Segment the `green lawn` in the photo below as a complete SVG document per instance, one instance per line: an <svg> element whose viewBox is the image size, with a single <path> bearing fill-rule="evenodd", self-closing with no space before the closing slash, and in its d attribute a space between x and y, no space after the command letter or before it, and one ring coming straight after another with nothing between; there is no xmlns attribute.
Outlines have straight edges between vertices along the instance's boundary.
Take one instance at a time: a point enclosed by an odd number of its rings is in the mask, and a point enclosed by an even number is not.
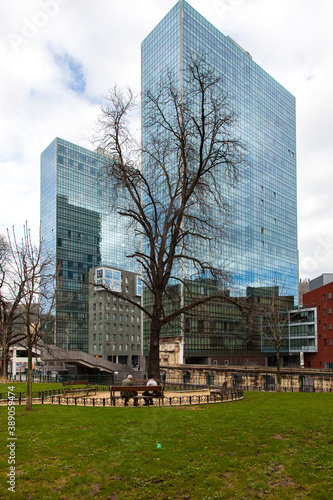
<svg viewBox="0 0 333 500"><path fill-rule="evenodd" d="M44 405L35 405L33 412L26 412L23 406L16 408L17 441L16 446L16 494L7 491L6 480L8 454L6 425L2 425L0 466L1 474L0 498L31 499L144 499L291 499L306 498L314 500L333 499L333 394L285 393L252 393L245 393L245 400L234 403L175 408L125 408L71 407ZM6 423L7 407L0 407L1 422Z"/></svg>
<svg viewBox="0 0 333 500"><path fill-rule="evenodd" d="M18 395L22 392L22 396L26 396L27 388L27 382L22 382L13 381L5 384L0 384L0 393L2 394L2 398L6 398L8 391L8 387L15 386L15 394ZM45 383L35 382L32 384L32 388L33 394L40 391L44 391L59 390L62 392L62 383Z"/></svg>

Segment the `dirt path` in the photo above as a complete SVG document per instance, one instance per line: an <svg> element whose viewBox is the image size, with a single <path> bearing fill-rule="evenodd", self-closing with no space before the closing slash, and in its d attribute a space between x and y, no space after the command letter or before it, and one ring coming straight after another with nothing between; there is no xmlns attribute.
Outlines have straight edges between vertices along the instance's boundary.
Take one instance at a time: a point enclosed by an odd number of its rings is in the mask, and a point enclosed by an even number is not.
<svg viewBox="0 0 333 500"><path fill-rule="evenodd" d="M199 396L204 395L208 395L210 391L207 389L208 390L201 389L203 390L182 391L165 391L164 394L165 397L178 397L194 395ZM96 396L90 395L89 398L95 397L96 398L110 398L110 393L109 391L107 392L98 392Z"/></svg>

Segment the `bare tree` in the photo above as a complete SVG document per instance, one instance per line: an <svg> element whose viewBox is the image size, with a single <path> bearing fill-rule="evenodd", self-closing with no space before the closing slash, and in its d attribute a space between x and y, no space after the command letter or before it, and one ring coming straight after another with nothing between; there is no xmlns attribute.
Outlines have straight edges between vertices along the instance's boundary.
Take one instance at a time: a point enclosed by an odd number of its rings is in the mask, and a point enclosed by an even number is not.
<svg viewBox="0 0 333 500"><path fill-rule="evenodd" d="M287 345L289 337L290 310L294 307L294 300L293 296L280 295L278 287L266 287L256 289L255 297L252 298L252 308L250 308L252 319L252 326L262 337L263 350L270 348L276 353L277 365L277 391L280 392L281 388L280 362L281 350Z"/></svg>
<svg viewBox="0 0 333 500"><path fill-rule="evenodd" d="M19 242L16 237L14 229L12 238L8 232L8 256L3 288L6 293L6 298L3 297L1 305L1 339L4 359L8 360L8 351L11 346L20 345L27 350L28 363L27 378L27 393L26 410L32 410L32 375L34 355L49 336L51 331L49 325L53 323L56 303L59 307L62 299L59 278L59 269L55 269L53 256L45 252L41 240L37 246L32 243L29 227L25 224L22 238Z"/></svg>
<svg viewBox="0 0 333 500"><path fill-rule="evenodd" d="M28 355L27 388L26 410L32 410L32 380L33 360L34 354L44 343L46 339L49 339L50 331L49 324L53 322L56 306L60 308L61 298L61 292L59 274L59 269L55 268L53 256L44 251L42 240L36 247L32 242L27 225L24 229L24 237L21 244L22 252L25 258L24 272L25 290L21 303L21 321L24 326L24 341Z"/></svg>
<svg viewBox="0 0 333 500"><path fill-rule="evenodd" d="M169 307L172 290L178 284L184 292L191 277L200 276L202 281L209 279L219 283L219 293L214 296L228 300L234 300L223 293L229 275L220 261L219 265L207 256L221 254L220 245L231 218L230 206L226 200L227 191L235 185L239 176L239 168L243 161L243 146L235 136L236 118L229 98L223 93L221 80L208 65L204 56L200 57L190 57L182 76L182 83L170 72L156 87L143 94L143 137L142 146L138 145L130 131L129 118L136 109L135 97L131 91L111 90L99 120L99 134L95 142L105 157L105 175L113 192L111 198L114 206L122 206L117 212L132 224L142 245L129 257L135 258L142 268L144 286L152 298L150 307L141 307L150 323L148 370L156 376L160 377L159 356L159 345L162 328L188 311L213 298L199 293L185 303L181 299L176 308ZM119 196L125 193L126 203L120 203Z"/></svg>
<svg viewBox="0 0 333 500"><path fill-rule="evenodd" d="M1 268L0 287L0 340L2 356L2 364L1 379L6 380L8 376L8 365L10 348L14 345L19 343L24 337L24 333L16 326L21 314L20 305L25 292L25 281L24 272L25 258L20 247L17 243L14 228L12 239L7 231L7 240L3 235L1 238L1 255L0 264Z"/></svg>

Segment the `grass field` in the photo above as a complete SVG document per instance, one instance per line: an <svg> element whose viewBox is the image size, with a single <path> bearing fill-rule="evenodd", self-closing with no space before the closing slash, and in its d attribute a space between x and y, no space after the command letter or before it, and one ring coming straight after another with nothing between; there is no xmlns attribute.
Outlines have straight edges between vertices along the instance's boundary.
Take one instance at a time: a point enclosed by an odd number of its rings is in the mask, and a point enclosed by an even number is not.
<svg viewBox="0 0 333 500"><path fill-rule="evenodd" d="M316 500L333 498L333 394L293 393L246 393L243 401L233 403L175 408L105 408L35 405L32 412L26 412L23 406L16 406L16 494L7 491L6 478L8 471L7 424L7 407L0 407L1 427L1 441L0 465L1 475L0 498L31 499L137 499L247 499L306 499Z"/></svg>
<svg viewBox="0 0 333 500"><path fill-rule="evenodd" d="M0 392L3 398L7 397L8 387L13 386L15 387L15 394L17 395L20 393L25 396L27 391L27 382L18 382L14 381L4 384L0 384ZM40 391L45 391L60 390L62 393L62 383L41 383L37 382L32 384L32 389L33 393Z"/></svg>

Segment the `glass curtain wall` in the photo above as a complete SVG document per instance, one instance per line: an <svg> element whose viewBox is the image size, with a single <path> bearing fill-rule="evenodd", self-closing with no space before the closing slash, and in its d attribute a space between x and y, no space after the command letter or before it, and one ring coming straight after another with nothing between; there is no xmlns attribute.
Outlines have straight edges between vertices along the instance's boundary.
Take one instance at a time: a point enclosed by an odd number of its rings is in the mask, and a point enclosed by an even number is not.
<svg viewBox="0 0 333 500"><path fill-rule="evenodd" d="M55 330L52 341L60 347L71 350L82 350L88 353L88 272L90 268L101 265L106 265L131 271L138 272L135 260L126 258L128 254L134 251L135 245L134 232L127 225L125 219L117 214L117 208L110 206L110 192L100 175L101 169L104 165L104 158L98 154L64 140L56 138L41 155L41 231L45 247L52 251L56 262L61 263L61 273L65 300L63 305L57 309ZM126 196L119 196L119 205L126 202Z"/></svg>
<svg viewBox="0 0 333 500"><path fill-rule="evenodd" d="M221 172L216 173L222 192L231 206L232 220L225 240L214 248L209 250L209 259L216 265L226 268L231 274L230 293L235 296L246 296L247 287L257 287L278 286L281 295L293 296L297 305L298 298L297 194L296 179L296 143L295 98L282 86L254 62L250 54L230 38L224 35L198 13L186 1L179 1L142 43L142 91L154 90L163 76L171 70L179 81L179 88L183 86L182 73L188 54L203 54L221 78L221 91L231 97L238 120L235 133L246 146L247 157L240 173L240 181L235 189L227 189ZM194 251L208 255L205 245L193 243ZM144 130L147 110L143 104L142 114L143 126L143 143L145 139ZM196 279L188 266L184 271L187 279ZM221 217L215 206L211 206L216 218ZM240 351L245 349L241 341ZM211 346L211 353L217 348Z"/></svg>

